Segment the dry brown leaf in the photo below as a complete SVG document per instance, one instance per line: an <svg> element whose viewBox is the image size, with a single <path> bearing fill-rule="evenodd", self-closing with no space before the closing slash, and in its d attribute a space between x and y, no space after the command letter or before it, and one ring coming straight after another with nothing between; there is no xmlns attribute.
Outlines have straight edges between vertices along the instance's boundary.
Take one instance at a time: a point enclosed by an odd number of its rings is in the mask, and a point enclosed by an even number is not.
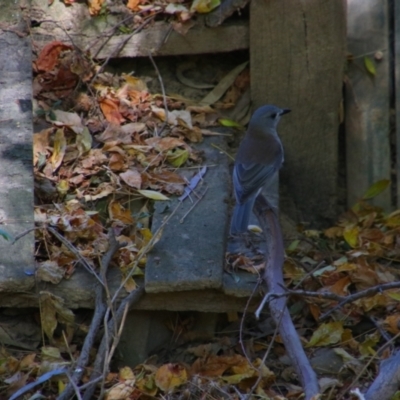
<svg viewBox="0 0 400 400"><path fill-rule="evenodd" d="M50 134L53 132L53 128L50 128L43 130L41 132L33 134L33 148L34 158L33 162L35 166L36 165L40 157L46 157L47 153L48 153L49 141Z"/></svg>
<svg viewBox="0 0 400 400"><path fill-rule="evenodd" d="M136 169L129 169L119 175L125 183L131 187L138 189L141 189L142 179L140 172Z"/></svg>
<svg viewBox="0 0 400 400"><path fill-rule="evenodd" d="M68 50L72 50L74 48L71 46L63 43L59 41L54 41L44 46L39 55L37 59L34 63L36 70L42 72L49 72L53 70L59 62L59 56L61 52Z"/></svg>
<svg viewBox="0 0 400 400"><path fill-rule="evenodd" d="M119 202L115 201L111 201L109 204L108 209L110 219L114 221L116 220L121 222L124 224L133 224L134 221L131 214L130 210L125 209Z"/></svg>
<svg viewBox="0 0 400 400"><path fill-rule="evenodd" d="M95 16L99 14L102 9L102 8L104 1L105 0L88 0L88 3L90 15Z"/></svg>
<svg viewBox="0 0 400 400"><path fill-rule="evenodd" d="M51 158L50 156L50 160L53 172L54 172L58 169L62 162L66 151L67 144L63 128L59 129L57 129L55 136L54 134L54 139L53 152Z"/></svg>
<svg viewBox="0 0 400 400"><path fill-rule="evenodd" d="M180 386L187 382L187 378L188 378L186 370L182 365L178 364L165 364L158 369L155 376L155 382L158 387L162 390L167 393L171 392L175 388Z"/></svg>
<svg viewBox="0 0 400 400"><path fill-rule="evenodd" d="M124 122L125 122L125 119L121 114L119 110L119 102L120 101L109 98L103 98L99 100L99 104L102 111L104 115L108 122L118 125L119 125Z"/></svg>

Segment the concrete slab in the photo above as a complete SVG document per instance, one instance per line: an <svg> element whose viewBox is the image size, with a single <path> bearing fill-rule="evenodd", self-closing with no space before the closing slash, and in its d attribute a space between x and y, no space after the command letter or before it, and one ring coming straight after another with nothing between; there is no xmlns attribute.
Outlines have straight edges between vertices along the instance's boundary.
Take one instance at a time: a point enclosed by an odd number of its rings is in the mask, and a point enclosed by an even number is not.
<svg viewBox="0 0 400 400"><path fill-rule="evenodd" d="M165 202L157 202L153 220L152 229L154 233L163 223L166 217L172 213L179 204L179 207L165 225L161 239L155 246L148 258L145 276L145 290L149 293L196 290L218 288L222 287L222 278L228 222L228 205L230 194L230 185L229 160L227 156L212 144L224 149L226 143L223 137L206 138L199 148L204 151L205 164L209 167L200 185L196 188L196 192L180 204L179 199L174 199L167 210ZM195 206L197 200L199 196L205 193Z"/></svg>

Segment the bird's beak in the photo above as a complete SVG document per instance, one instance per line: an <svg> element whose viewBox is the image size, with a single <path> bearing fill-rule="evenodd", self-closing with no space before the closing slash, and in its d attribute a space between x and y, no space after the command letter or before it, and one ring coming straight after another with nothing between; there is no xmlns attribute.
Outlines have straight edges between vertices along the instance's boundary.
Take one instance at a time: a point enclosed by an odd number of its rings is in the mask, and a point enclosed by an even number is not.
<svg viewBox="0 0 400 400"><path fill-rule="evenodd" d="M284 110L283 108L280 114L281 115L283 115L291 112L291 109L289 109L285 108Z"/></svg>

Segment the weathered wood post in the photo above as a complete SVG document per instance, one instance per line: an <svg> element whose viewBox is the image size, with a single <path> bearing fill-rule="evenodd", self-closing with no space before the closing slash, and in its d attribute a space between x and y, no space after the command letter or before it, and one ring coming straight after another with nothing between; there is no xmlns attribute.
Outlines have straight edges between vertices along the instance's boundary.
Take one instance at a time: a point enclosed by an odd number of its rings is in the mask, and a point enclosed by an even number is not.
<svg viewBox="0 0 400 400"><path fill-rule="evenodd" d="M348 205L352 206L364 193L372 183L382 179L390 179L390 102L390 68L389 45L389 18L388 7L389 3L378 0L348 0L348 49L354 60L348 64L345 92L346 115L345 119ZM387 190L372 200L375 204L387 210L391 207L391 190ZM364 66L366 56L375 67L376 71L373 76ZM374 60L374 56L378 51L382 53L382 58L378 61Z"/></svg>
<svg viewBox="0 0 400 400"><path fill-rule="evenodd" d="M0 183L0 228L14 235L33 228L34 224L33 204L32 125L32 66L30 38L28 34L24 37L21 33L27 30L27 26L21 15L19 3L6 0L0 0L2 11L0 18L3 27L7 26L8 30L0 30L0 164L1 168ZM29 271L33 272L34 236L32 231L13 245L0 237L0 292L20 292L27 291L34 287L34 277L29 275Z"/></svg>
<svg viewBox="0 0 400 400"><path fill-rule="evenodd" d="M252 98L255 108L268 102L293 109L292 115L281 122L280 132L285 148L285 162L281 175L281 182L285 185L298 211L297 215L290 215L297 220L320 222L336 217L337 192L338 143L339 109L342 96L342 84L345 61L346 27L346 8L344 0L252 0L250 7L250 44L251 82Z"/></svg>

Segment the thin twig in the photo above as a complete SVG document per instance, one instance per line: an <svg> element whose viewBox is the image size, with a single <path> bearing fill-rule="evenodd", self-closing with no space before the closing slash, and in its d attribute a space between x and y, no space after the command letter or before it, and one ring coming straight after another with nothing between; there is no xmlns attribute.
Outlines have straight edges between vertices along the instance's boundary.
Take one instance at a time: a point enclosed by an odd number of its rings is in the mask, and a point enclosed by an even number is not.
<svg viewBox="0 0 400 400"><path fill-rule="evenodd" d="M400 281L395 281L397 282L393 282L377 285L353 294L340 299L341 302L336 306L321 316L319 320L324 320L331 314L338 309L343 307L345 304L356 301L358 299L371 296L389 289L400 288Z"/></svg>
<svg viewBox="0 0 400 400"><path fill-rule="evenodd" d="M205 195L208 189L208 185L203 192L203 193L199 194L197 199L187 212L186 212L180 220L179 222L182 224L184 221L184 220L194 208L195 208ZM191 192L194 194L195 194L195 192Z"/></svg>
<svg viewBox="0 0 400 400"><path fill-rule="evenodd" d="M77 385L74 381L71 375L67 372L66 374L69 380L69 382L72 386L74 390L75 394L76 395L78 400L82 400L81 393L80 395L80 391Z"/></svg>
<svg viewBox="0 0 400 400"><path fill-rule="evenodd" d="M223 149L214 143L211 143L211 146L217 149L223 153L229 158L233 161L235 161L235 158Z"/></svg>
<svg viewBox="0 0 400 400"><path fill-rule="evenodd" d="M253 289L253 290L246 303L241 320L239 330L239 342L241 346L242 351L250 366L251 366L256 370L257 370L253 365L248 355L244 346L243 337L244 323L245 317L246 315L252 299L253 299L255 294L259 287L261 283L261 279L259 278L256 284Z"/></svg>
<svg viewBox="0 0 400 400"><path fill-rule="evenodd" d="M75 387L82 377L86 366L89 360L90 351L93 346L95 338L107 309L104 299L104 290L106 287L106 272L112 258L121 245L116 239L113 231L111 228L108 233L109 241L109 249L103 256L100 265L100 279L105 281L98 283L95 292L96 297L94 314L87 334L82 347L79 357L74 366L73 372L70 378L70 382L58 398L60 400L68 400L72 393Z"/></svg>
<svg viewBox="0 0 400 400"><path fill-rule="evenodd" d="M165 226L169 221L175 214L179 208L182 203L180 201L175 208L167 218L163 222L153 235L152 237L146 245L140 249L136 256L136 259L131 268L130 272L126 276L114 293L111 300L113 304L117 299L120 292L128 281L132 276L138 265L141 259L149 252L156 242L161 234Z"/></svg>
<svg viewBox="0 0 400 400"><path fill-rule="evenodd" d="M144 287L139 287L123 299L116 312L112 313L112 317L104 326L105 333L98 351L90 381L92 384L87 386L87 389L84 395L84 400L90 399L95 389L95 385L98 380L98 375L105 377L104 371L107 366L106 362L108 354L110 354L109 347L111 339L109 333L117 329L119 322L123 319L127 309L133 304L138 301L144 292ZM142 248L140 250L136 256L136 259L130 271L112 296L105 315L108 315L112 306L117 300L119 294L128 280L132 275L138 264L145 254L147 254L154 245L162 231L164 227L177 211L181 204L180 201L172 212L163 222L154 234L150 241ZM120 329L121 331L123 325L121 323Z"/></svg>
<svg viewBox="0 0 400 400"><path fill-rule="evenodd" d="M168 110L167 99L164 84L161 75L157 66L154 60L150 51L149 50L148 55L150 60L157 74L158 78L161 88L163 97L163 101L165 112L165 120L162 126L161 127L159 132L156 131L156 135L154 136L160 136L165 127L168 122Z"/></svg>
<svg viewBox="0 0 400 400"><path fill-rule="evenodd" d="M26 230L15 236L12 242L11 241L11 245L14 245L17 241L31 232L36 230L37 229L42 229L38 227L34 227Z"/></svg>
<svg viewBox="0 0 400 400"><path fill-rule="evenodd" d="M109 54L105 61L102 64L99 69L91 80L90 84L92 84L108 63L111 58L116 57L126 44L132 37L143 29L151 20L155 18L155 15L152 15L141 24L140 26L127 36L111 54ZM96 53L94 57L92 58L95 58L101 50L105 43L104 43Z"/></svg>
<svg viewBox="0 0 400 400"><path fill-rule="evenodd" d="M98 377L99 375L104 377L102 373L105 360L105 356L109 345L109 337L107 340L104 336L99 347L91 376L91 380L92 384L88 386L83 397L83 400L88 400L92 399L95 390L95 386L94 382ZM115 326L119 324L122 319L126 307L128 306L128 309L140 299L144 293L144 287L140 287L133 291L122 301L115 314L115 318L111 319L108 323L108 327L109 331L113 331Z"/></svg>
<svg viewBox="0 0 400 400"><path fill-rule="evenodd" d="M263 377L261 371L262 366L265 365L266 360L271 350L277 336L279 332L279 328L281 324L285 311L287 304L287 299L286 299L284 308L282 310L277 324L267 349L261 361L259 371L259 375L256 381L250 390L246 399L250 400L251 399L251 395L256 389L261 381Z"/></svg>
<svg viewBox="0 0 400 400"><path fill-rule="evenodd" d="M104 285L103 282L99 276L92 267L87 261L80 253L79 251L73 244L60 234L54 229L48 226L47 229L50 232L60 241L77 257L88 272L95 276L98 282L102 285Z"/></svg>
<svg viewBox="0 0 400 400"><path fill-rule="evenodd" d="M119 329L117 325L114 326L118 330L115 336L114 336L112 345L110 350L107 350L104 364L103 365L103 377L107 375L107 373L108 367L114 354L118 344L122 335L123 328L125 324L126 319L129 309L129 304L126 304L121 321L119 324ZM101 383L101 387L100 394L98 398L100 400L104 397L105 393L105 380L103 379Z"/></svg>

